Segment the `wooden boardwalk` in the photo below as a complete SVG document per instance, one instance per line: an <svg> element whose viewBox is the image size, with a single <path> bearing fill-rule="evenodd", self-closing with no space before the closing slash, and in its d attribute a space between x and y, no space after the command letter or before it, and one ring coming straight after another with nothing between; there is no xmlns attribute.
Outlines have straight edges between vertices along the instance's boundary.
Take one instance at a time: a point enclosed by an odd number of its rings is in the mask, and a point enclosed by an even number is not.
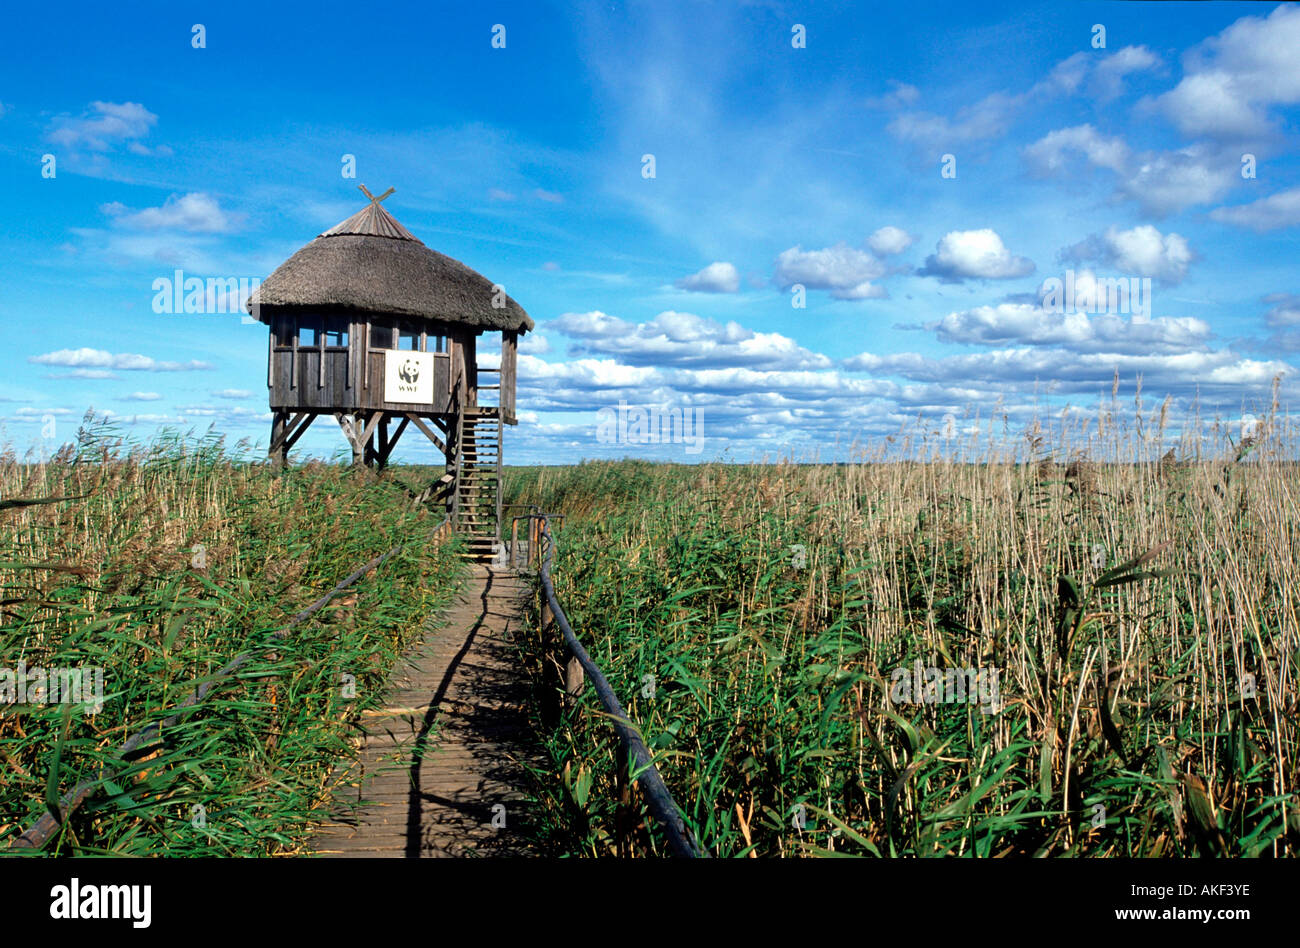
<svg viewBox="0 0 1300 948"><path fill-rule="evenodd" d="M310 847L321 856L406 857L533 854L529 840L529 812L522 799L530 781L527 764L541 761L526 720L527 684L518 670L512 638L523 626L522 607L529 594L528 586L510 571L474 564L471 579L448 612L443 623L412 650L391 674L385 708L366 713L360 758L338 777L330 819L321 825Z"/></svg>

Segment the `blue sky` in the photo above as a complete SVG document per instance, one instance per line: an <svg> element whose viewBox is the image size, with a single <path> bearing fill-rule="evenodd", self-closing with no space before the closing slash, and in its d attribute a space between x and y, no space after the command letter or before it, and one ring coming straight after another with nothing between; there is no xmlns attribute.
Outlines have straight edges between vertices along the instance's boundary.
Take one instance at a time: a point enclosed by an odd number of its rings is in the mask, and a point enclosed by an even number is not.
<svg viewBox="0 0 1300 948"><path fill-rule="evenodd" d="M397 190L384 206L423 241L499 282L538 322L520 357L520 425L507 434L507 462L550 463L623 455L689 460L814 454L952 416L959 432L995 414L1017 432L1038 416L1096 412L1118 369L1126 401L1141 377L1144 402L1235 419L1266 406L1276 376L1284 407L1292 402L1300 322L1300 164L1295 146L1300 83L1300 8L1240 3L900 4L750 3L427 5L221 5L218 11L149 3L52 13L33 4L9 9L0 60L0 177L5 185L0 253L0 425L19 454L69 441L88 406L144 439L163 425L267 442L266 329L229 314L155 314L153 281L182 268L187 276L262 279L299 247L365 204L356 186ZM602 444L596 412L623 403L699 411L705 446ZM1151 281L1145 312L1088 311L1086 294L1053 310L1042 293L1069 271L1084 290L1095 280ZM333 456L345 443L332 423L317 422L297 453ZM409 436L398 459L430 461L432 449ZM343 155L356 156L356 178L343 176ZM206 47L193 48L193 24L204 25ZM505 48L492 47L494 25L505 26Z"/></svg>

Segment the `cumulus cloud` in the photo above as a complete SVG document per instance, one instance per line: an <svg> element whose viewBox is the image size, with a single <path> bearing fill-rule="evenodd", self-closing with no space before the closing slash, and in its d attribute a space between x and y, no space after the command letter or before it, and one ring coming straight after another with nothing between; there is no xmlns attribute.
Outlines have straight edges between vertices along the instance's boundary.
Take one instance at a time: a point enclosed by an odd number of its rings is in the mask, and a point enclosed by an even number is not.
<svg viewBox="0 0 1300 948"><path fill-rule="evenodd" d="M1066 167L1070 152L1080 152L1090 164L1119 172L1123 171L1128 161L1129 151L1125 142L1119 137L1107 137L1101 134L1090 124L1085 124L1053 131L1024 149L1022 154L1033 171L1040 176L1052 175Z"/></svg>
<svg viewBox="0 0 1300 948"><path fill-rule="evenodd" d="M50 142L70 148L83 148L100 152L109 150L114 144L146 136L158 117L138 103L129 102L119 103L96 101L91 103L88 111L79 117L61 116L54 121L46 136Z"/></svg>
<svg viewBox="0 0 1300 948"><path fill-rule="evenodd" d="M187 362L161 361L140 354L116 353L84 347L76 349L64 349L29 357L28 362L36 364L94 370L111 370L165 372L205 370L212 368L211 364L197 360Z"/></svg>
<svg viewBox="0 0 1300 948"><path fill-rule="evenodd" d="M733 293L738 291L740 283L740 275L736 267L728 262L714 262L693 275L678 280L674 285L680 289L696 292L717 293Z"/></svg>
<svg viewBox="0 0 1300 948"><path fill-rule="evenodd" d="M1300 188L1292 188L1243 205L1215 208L1209 216L1217 221L1262 232L1300 225Z"/></svg>
<svg viewBox="0 0 1300 948"><path fill-rule="evenodd" d="M1148 215L1162 217L1192 205L1210 203L1219 199L1237 180L1240 156L1201 143L1167 151L1148 151L1134 155L1121 137L1101 135L1090 124L1054 130L1021 151L1030 172L1040 177L1059 176L1071 170L1070 157L1080 154L1089 165L1110 170L1118 176L1117 195L1137 201Z"/></svg>
<svg viewBox="0 0 1300 948"><path fill-rule="evenodd" d="M152 392L135 392L125 396L124 395L122 400L127 401L140 401L144 402L161 400L162 396L158 393Z"/></svg>
<svg viewBox="0 0 1300 948"><path fill-rule="evenodd" d="M1142 375L1144 389L1194 396L1199 388L1216 390L1221 397L1238 397L1242 388L1265 391L1275 376L1291 374L1293 368L1281 360L1250 360L1227 349L1164 353L1082 353L1070 350L1020 347L971 354L932 358L915 352L884 355L864 353L845 361L846 370L900 375L918 381L982 383L1010 386L1037 383L1053 383L1059 393L1093 392L1108 386L1115 370L1127 379Z"/></svg>
<svg viewBox="0 0 1300 948"><path fill-rule="evenodd" d="M135 212L118 202L102 205L100 210L121 225L140 230L172 230L193 233L224 233L235 229L242 221L242 215L234 215L222 209L216 199L204 193L197 192L184 195L170 195L161 207L150 207Z"/></svg>
<svg viewBox="0 0 1300 948"><path fill-rule="evenodd" d="M820 368L831 365L828 358L800 347L793 340L780 334L755 332L733 321L724 324L689 313L665 311L645 323L634 324L598 311L584 313L568 313L547 323L547 327L579 341L570 350L576 354L595 353L613 355L632 365L679 366L745 366L772 369Z"/></svg>
<svg viewBox="0 0 1300 948"><path fill-rule="evenodd" d="M873 233L868 239L868 245L873 252L880 256L892 255L901 253L913 244L916 238L907 232L895 226L884 226Z"/></svg>
<svg viewBox="0 0 1300 948"><path fill-rule="evenodd" d="M1155 103L1184 134L1236 141L1269 133L1275 124L1268 111L1270 106L1300 103L1300 59L1295 55L1300 46L1300 8L1281 4L1266 17L1247 16L1239 19L1186 56L1185 76L1175 88L1159 97Z"/></svg>
<svg viewBox="0 0 1300 948"><path fill-rule="evenodd" d="M233 400L240 400L249 398L251 395L251 391L240 389L224 389L213 392L214 397Z"/></svg>
<svg viewBox="0 0 1300 948"><path fill-rule="evenodd" d="M842 242L832 247L816 250L804 251L800 245L789 249L777 256L774 282L785 290L798 283L810 289L826 289L835 299L852 300L887 297L886 289L870 282L885 275L888 269L881 261L870 253L849 246Z"/></svg>
<svg viewBox="0 0 1300 948"><path fill-rule="evenodd" d="M953 313L931 326L941 342L981 346L984 351L944 358L909 351L885 355L864 353L837 365L814 353L774 359L746 357L744 344L765 336L735 323L721 324L689 314L665 312L646 324L634 324L600 312L570 313L546 325L581 343L588 355L551 364L528 354L520 357L520 400L532 412L588 413L620 404L701 409L711 453L727 446L735 457L797 441L822 452L864 437L880 437L927 418L970 411L1020 424L1062 410L1061 404L1041 400L1047 395L1071 399L1077 414L1082 397L1108 395L1116 369L1127 384L1141 374L1144 390L1157 400L1169 393L1185 405L1197 397L1202 408L1217 410L1238 407L1244 394L1266 397L1274 376L1293 371L1285 361L1247 359L1232 351L1211 349L1209 327L1201 320L1165 317L1152 319L1050 313L1029 304L1007 303ZM667 456L682 446L595 445L595 424L566 421L520 430L519 456L531 449L523 443L536 434L536 445L574 455ZM754 348L771 353L797 349L791 341L778 338ZM722 352L719 358L689 358L690 348ZM1295 302L1276 294L1277 307Z"/></svg>
<svg viewBox="0 0 1300 948"><path fill-rule="evenodd" d="M1217 200L1239 180L1240 154L1225 155L1218 150L1200 144L1170 151L1143 153L1119 189L1123 195L1139 202L1145 212L1154 216L1162 217L1192 205L1212 203Z"/></svg>
<svg viewBox="0 0 1300 948"><path fill-rule="evenodd" d="M1025 276L1034 271L1035 264L1026 258L1013 255L1005 246L1000 236L993 229L985 228L976 230L950 232L938 241L935 253L927 257L924 267L917 272L921 275L934 276L946 282L959 282L966 279L1004 279Z"/></svg>
<svg viewBox="0 0 1300 948"><path fill-rule="evenodd" d="M987 305L952 313L925 328L934 330L939 341L961 344L1059 346L1078 352L1103 352L1136 354L1158 352L1171 353L1203 348L1211 335L1210 326L1202 320L1188 317L1126 318L1118 314L1073 312L1058 313L1027 303L1004 303L993 306Z"/></svg>
<svg viewBox="0 0 1300 948"><path fill-rule="evenodd" d="M519 353L525 353L535 355L545 354L551 352L551 346L548 338L540 333L534 332L526 334L519 340L518 347Z"/></svg>
<svg viewBox="0 0 1300 948"><path fill-rule="evenodd" d="M1153 278L1169 285L1175 285L1183 280L1194 255L1185 238L1175 233L1163 234L1152 225L1141 225L1128 230L1111 227L1103 234L1094 234L1062 252L1062 259L1077 261L1096 261L1126 273Z"/></svg>

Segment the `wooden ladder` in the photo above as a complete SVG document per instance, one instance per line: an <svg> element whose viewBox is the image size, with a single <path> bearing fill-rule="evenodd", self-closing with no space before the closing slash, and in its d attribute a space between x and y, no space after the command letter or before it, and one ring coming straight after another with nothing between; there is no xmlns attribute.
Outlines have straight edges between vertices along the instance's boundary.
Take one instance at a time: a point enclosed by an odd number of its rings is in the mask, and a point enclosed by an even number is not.
<svg viewBox="0 0 1300 948"><path fill-rule="evenodd" d="M458 434L455 493L456 501L456 530L466 538L466 557L477 562L491 561L499 546L501 539L502 419L496 407L465 408L460 417Z"/></svg>

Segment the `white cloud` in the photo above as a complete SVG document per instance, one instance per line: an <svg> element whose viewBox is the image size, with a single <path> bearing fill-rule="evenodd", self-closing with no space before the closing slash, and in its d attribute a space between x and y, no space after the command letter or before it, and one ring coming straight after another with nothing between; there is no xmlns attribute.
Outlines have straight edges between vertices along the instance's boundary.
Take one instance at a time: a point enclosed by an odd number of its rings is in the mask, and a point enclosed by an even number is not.
<svg viewBox="0 0 1300 948"><path fill-rule="evenodd" d="M545 354L551 352L551 346L548 338L540 333L535 332L526 334L518 342L518 352L536 355Z"/></svg>
<svg viewBox="0 0 1300 948"><path fill-rule="evenodd" d="M1175 233L1163 234L1152 225L1141 225L1128 230L1111 227L1103 234L1094 234L1064 252L1063 258L1080 261L1094 260L1123 272L1156 279L1172 286L1182 281L1194 256L1185 238Z"/></svg>
<svg viewBox="0 0 1300 948"><path fill-rule="evenodd" d="M1123 138L1103 136L1090 124L1054 130L1022 150L1022 154L1031 171L1040 176L1059 176L1069 170L1068 158L1071 153L1080 153L1090 165L1108 169L1119 177L1118 192L1121 196L1138 201L1146 214L1164 216L1190 205L1212 203L1233 186L1240 167L1239 154L1231 155L1202 143L1168 151L1149 151L1133 156Z"/></svg>
<svg viewBox="0 0 1300 948"><path fill-rule="evenodd" d="M76 349L65 349L30 357L28 361L35 364L90 369L163 372L205 370L213 367L208 363L192 359L188 362L158 361L144 355L125 353L114 354L107 351L83 347Z"/></svg>
<svg viewBox="0 0 1300 948"><path fill-rule="evenodd" d="M868 239L868 245L873 252L880 256L894 255L903 252L914 243L916 238L900 228L890 225L878 229Z"/></svg>
<svg viewBox="0 0 1300 948"><path fill-rule="evenodd" d="M48 407L46 408L37 408L29 406L24 406L17 409L14 414L17 418L40 418L46 415L51 415L60 417L69 415L73 413L71 409L61 407L57 408Z"/></svg>
<svg viewBox="0 0 1300 948"><path fill-rule="evenodd" d="M1273 305L1266 315L1268 325L1275 328L1295 326L1300 325L1300 295L1279 293L1266 295L1262 301Z"/></svg>
<svg viewBox="0 0 1300 948"><path fill-rule="evenodd" d="M162 396L158 393L152 392L135 392L125 396L124 395L122 400L129 401L154 401L161 400Z"/></svg>
<svg viewBox="0 0 1300 948"><path fill-rule="evenodd" d="M1242 139L1267 133L1268 119L1262 109L1247 102L1237 88L1233 77L1227 73L1216 70L1184 78L1175 89L1165 94L1158 100L1166 115L1170 117L1184 134L1193 135L1207 134Z"/></svg>
<svg viewBox="0 0 1300 948"><path fill-rule="evenodd" d="M918 415L936 420L946 413L1007 417L1015 425L1062 411L1062 405L1042 398L1068 398L1077 416L1088 397L1107 398L1116 369L1127 386L1141 374L1144 391L1155 401L1169 393L1185 408L1198 398L1202 409L1220 410L1238 407L1244 395L1266 396L1274 376L1293 371L1284 361L1247 359L1231 351L1209 349L1210 328L1201 320L1166 317L1151 319L1047 313L1031 305L1010 303L951 314L932 326L943 342L997 347L971 354L938 358L915 352L858 355L838 367L818 354L746 363L737 358L764 335L734 323L722 324L689 314L668 312L639 325L600 312L570 313L546 325L607 354L599 358L573 358L553 364L522 354L520 361L520 400L545 423L520 429L517 457L533 449L585 454L668 456L681 446L598 445L594 441L595 424L551 419L548 412L581 413L627 404L701 409L708 454L730 447L734 457L795 442L824 453L829 445L888 434L915 423ZM799 351L792 341L776 337L755 346L761 353ZM691 357L692 350L715 350L708 359Z"/></svg>
<svg viewBox="0 0 1300 948"><path fill-rule="evenodd" d="M1265 321L1268 327L1276 330L1264 345L1273 350L1292 351L1300 350L1300 295L1279 293L1263 296L1263 302L1272 305L1265 315Z"/></svg>
<svg viewBox="0 0 1300 948"><path fill-rule="evenodd" d="M240 389L224 389L213 392L213 395L218 398L234 400L240 400L250 398L251 391Z"/></svg>
<svg viewBox="0 0 1300 948"><path fill-rule="evenodd" d="M675 286L688 291L712 293L733 293L738 291L740 283L740 274L734 265L729 262L713 262L695 274L676 281Z"/></svg>
<svg viewBox="0 0 1300 948"><path fill-rule="evenodd" d="M1096 67L1093 73L1092 88L1099 101L1105 102L1115 98L1123 93L1123 78L1129 74L1154 69L1162 64L1162 60L1145 46L1128 46L1103 59Z"/></svg>
<svg viewBox="0 0 1300 948"><path fill-rule="evenodd" d="M1047 76L1022 93L993 92L971 105L960 108L952 118L925 112L908 112L897 115L886 128L895 136L935 150L949 149L958 144L1003 135L1021 112L1031 105L1078 92L1095 60L1092 54L1079 52L1057 63ZM1123 75L1153 66L1159 62L1145 47L1128 47L1101 61L1094 75L1094 86L1103 97L1116 95L1121 91Z"/></svg>
<svg viewBox="0 0 1300 948"><path fill-rule="evenodd" d="M1005 133L1013 118L1023 105L1025 97L998 92L989 95L975 104L961 108L952 119L931 113L917 112L902 113L894 118L887 127L889 132L899 138L932 149L949 149L961 143L994 137Z"/></svg>
<svg viewBox="0 0 1300 948"><path fill-rule="evenodd" d="M1067 152L1074 151L1082 153L1090 164L1122 173L1128 159L1128 145L1120 138L1102 136L1090 123L1052 131L1022 151L1026 161L1037 174L1044 176L1060 171L1066 164Z"/></svg>
<svg viewBox="0 0 1300 948"><path fill-rule="evenodd" d="M1079 312L1056 313L1031 304L1005 303L994 306L982 306L950 314L925 328L934 330L939 341L963 344L1061 346L1076 352L1145 353L1175 353L1203 347L1211 335L1210 326L1202 320L1190 317L1130 318L1108 313L1094 314Z"/></svg>
<svg viewBox="0 0 1300 948"><path fill-rule="evenodd" d="M133 211L118 202L101 205L101 211L125 226L143 230L175 230L192 233L220 233L232 231L242 222L242 215L234 215L221 209L216 199L206 194L198 192L180 196L174 194L168 197L162 206Z"/></svg>
<svg viewBox="0 0 1300 948"><path fill-rule="evenodd" d="M827 289L836 299L853 300L886 297L885 289L870 282L887 274L887 269L881 261L868 252L850 247L842 242L832 247L817 250L805 251L799 246L788 249L778 256L774 276L775 283L784 289L799 283L809 289Z"/></svg>
<svg viewBox="0 0 1300 948"><path fill-rule="evenodd" d="M70 148L84 147L93 151L106 151L117 142L144 137L159 118L138 103L118 103L95 101L90 104L90 110L78 118L63 116L57 119L47 134L48 141Z"/></svg>
<svg viewBox="0 0 1300 948"><path fill-rule="evenodd" d="M1239 155L1225 156L1203 145L1194 145L1171 151L1145 153L1121 187L1121 193L1138 201L1145 212L1157 216L1163 216L1191 205L1210 203L1218 199L1239 180Z"/></svg>
<svg viewBox="0 0 1300 948"><path fill-rule="evenodd" d="M539 188L534 190L534 196L543 201L550 203L561 203L565 200L561 194L543 189Z"/></svg>
<svg viewBox="0 0 1300 948"><path fill-rule="evenodd" d="M1187 55L1185 77L1174 89L1156 99L1156 103L1184 134L1234 140L1266 134L1273 124L1268 112L1269 106L1300 103L1300 58L1295 54L1300 47L1300 8L1279 4L1268 17L1243 17Z"/></svg>
<svg viewBox="0 0 1300 948"><path fill-rule="evenodd" d="M515 197L514 193L498 188L489 188L487 193L490 200L497 201L513 201Z"/></svg>
<svg viewBox="0 0 1300 948"><path fill-rule="evenodd" d="M1288 189L1247 204L1217 208L1210 212L1210 217L1217 221L1262 232L1293 226L1300 224L1300 188Z"/></svg>
<svg viewBox="0 0 1300 948"><path fill-rule="evenodd" d="M566 386L575 391L605 390L616 391L622 389L640 391L659 377L658 370L650 367L624 365L612 359L571 359L558 363L548 363L534 356L519 354L518 365L520 385L541 393L564 394Z"/></svg>
<svg viewBox="0 0 1300 948"><path fill-rule="evenodd" d="M1034 271L1035 264L1026 258L1013 255L1004 245L1000 236L993 229L985 228L976 230L950 232L938 241L935 253L927 257L924 268L918 271L921 275L935 276L947 282L959 282L965 279L1004 279L1024 276Z"/></svg>
<svg viewBox="0 0 1300 948"><path fill-rule="evenodd" d="M801 348L791 339L780 334L755 332L733 321L724 324L689 313L665 311L646 323L633 324L598 311L586 313L569 313L548 322L546 326L581 342L571 348L576 354L595 353L614 355L631 364L661 366L675 365L720 367L743 366L768 369L824 368L830 365L828 357Z"/></svg>
<svg viewBox="0 0 1300 948"><path fill-rule="evenodd" d="M891 90L881 96L868 98L865 103L868 107L888 110L913 105L920 98L920 92L915 86L890 78L887 82Z"/></svg>
<svg viewBox="0 0 1300 948"><path fill-rule="evenodd" d="M47 374L46 378L58 380L71 379L88 379L99 380L120 378L117 374L105 369L98 369L78 368L68 372Z"/></svg>
<svg viewBox="0 0 1300 948"><path fill-rule="evenodd" d="M1116 369L1125 379L1142 375L1144 390L1162 391L1191 396L1196 394L1198 386L1215 389L1228 400L1240 396L1242 387L1265 391L1275 376L1292 374L1295 370L1287 363L1277 360L1263 361L1246 359L1229 350L1158 353L1075 352L1071 350L1023 347L970 354L933 358L916 353L881 355L864 353L845 361L845 369L903 376L914 380L967 384L980 383L995 384L1007 391L1011 387L1035 383L1053 384L1060 393L1096 392L1108 385Z"/></svg>

